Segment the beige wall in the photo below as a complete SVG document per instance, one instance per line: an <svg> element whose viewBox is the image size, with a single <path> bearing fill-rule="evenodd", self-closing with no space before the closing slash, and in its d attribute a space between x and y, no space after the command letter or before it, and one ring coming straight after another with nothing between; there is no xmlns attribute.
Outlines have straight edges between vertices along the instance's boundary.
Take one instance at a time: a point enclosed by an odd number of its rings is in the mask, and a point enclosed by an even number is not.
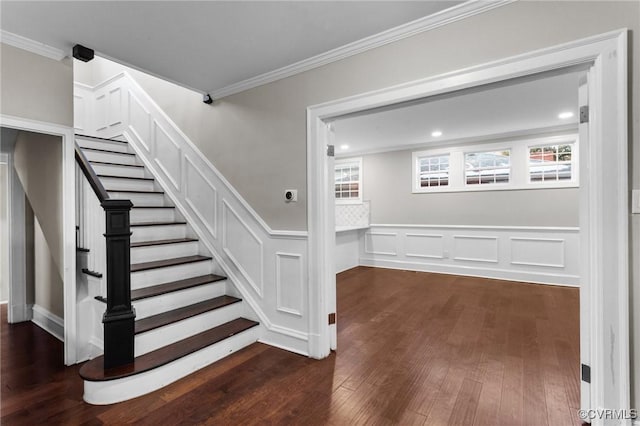
<svg viewBox="0 0 640 426"><path fill-rule="evenodd" d="M632 187L640 189L640 89L638 85L640 74L640 2L519 1L358 55L332 64L228 97L209 106L203 104L199 95L136 73L134 75L142 86L192 140L272 228L298 230L306 229L306 106L444 73L626 27L630 29L630 135L630 156ZM635 407L640 407L640 264L640 216L633 216L632 221L633 244L630 263L634 266L632 295L634 380L635 386ZM299 202L295 204L283 204L280 194L284 188L298 188Z"/></svg>
<svg viewBox="0 0 640 426"><path fill-rule="evenodd" d="M35 283L34 288L34 303L61 318L64 318L63 281L54 260L38 220L34 217L33 223L34 231L34 279Z"/></svg>
<svg viewBox="0 0 640 426"><path fill-rule="evenodd" d="M4 44L0 44L0 89L2 94L0 102L0 113L30 119L68 126L73 126L73 72L71 59L56 61Z"/></svg>
<svg viewBox="0 0 640 426"><path fill-rule="evenodd" d="M363 199L371 201L371 222L378 224L413 224L535 226L578 226L578 188L467 192L412 194L412 150L405 150L363 156Z"/></svg>
<svg viewBox="0 0 640 426"><path fill-rule="evenodd" d="M17 136L14 154L14 167L36 217L40 223L44 236L51 251L58 273L63 277L63 255L62 184L62 142L60 137L20 131Z"/></svg>

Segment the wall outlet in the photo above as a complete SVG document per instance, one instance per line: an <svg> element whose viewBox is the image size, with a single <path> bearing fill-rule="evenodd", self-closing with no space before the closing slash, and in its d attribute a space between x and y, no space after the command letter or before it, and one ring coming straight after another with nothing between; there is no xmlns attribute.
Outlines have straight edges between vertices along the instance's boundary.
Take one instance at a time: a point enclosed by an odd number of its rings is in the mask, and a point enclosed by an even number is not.
<svg viewBox="0 0 640 426"><path fill-rule="evenodd" d="M631 213L634 214L640 214L640 190L635 189L637 190L632 190L632 202Z"/></svg>
<svg viewBox="0 0 640 426"><path fill-rule="evenodd" d="M285 202L297 202L297 190L293 189L286 189L284 193Z"/></svg>

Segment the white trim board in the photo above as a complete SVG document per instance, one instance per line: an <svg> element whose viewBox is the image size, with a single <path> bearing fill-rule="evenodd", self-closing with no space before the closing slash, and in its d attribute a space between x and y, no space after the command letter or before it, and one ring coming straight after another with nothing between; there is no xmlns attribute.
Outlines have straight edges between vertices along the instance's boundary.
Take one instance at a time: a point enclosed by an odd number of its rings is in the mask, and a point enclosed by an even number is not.
<svg viewBox="0 0 640 426"><path fill-rule="evenodd" d="M32 321L41 328L59 340L64 342L64 323L63 319L37 304L32 306L33 314Z"/></svg>
<svg viewBox="0 0 640 426"><path fill-rule="evenodd" d="M4 30L0 30L0 42L4 43L23 50L58 61L62 60L68 55L62 50L39 42Z"/></svg>
<svg viewBox="0 0 640 426"><path fill-rule="evenodd" d="M580 222L581 240L581 294L589 294L589 315L581 314L581 341L588 342L581 353L581 360L591 366L592 373L589 398L582 400L582 408L630 409L629 310L629 247L628 218L629 211L628 176L627 44L628 30L622 29L491 62L388 88L307 107L307 179L308 185L309 263L310 322L311 356L320 358L328 356L336 332L325 322L335 305L335 267L331 254L335 231L331 217L334 211L333 193L327 188L334 160L324 152L329 141L328 123L338 117L370 109L582 64L591 67L588 72L590 117L588 138L581 152ZM593 424L603 424L600 419Z"/></svg>
<svg viewBox="0 0 640 426"><path fill-rule="evenodd" d="M422 18L404 24L334 49L318 55L295 63L239 82L219 89L211 90L210 94L214 100L228 96L326 65L364 52L391 43L467 18L493 9L513 2L515 0L502 0L488 1L471 0Z"/></svg>
<svg viewBox="0 0 640 426"><path fill-rule="evenodd" d="M63 169L63 252L64 314L64 335L65 365L71 365L77 363L76 320L76 263L75 204L76 194L75 173L76 169L75 158L75 140L72 128L55 124L6 115L0 115L0 126L21 130L58 136L62 138L62 156L61 160ZM10 260L10 309L14 303L13 299L16 294L20 297L24 297L24 278L17 280L11 279L21 271L15 271L20 267L16 263L24 262L24 259L19 257ZM26 317L22 319L27 321L31 317ZM22 220L22 229L24 229L24 220ZM15 237L12 235L12 243Z"/></svg>

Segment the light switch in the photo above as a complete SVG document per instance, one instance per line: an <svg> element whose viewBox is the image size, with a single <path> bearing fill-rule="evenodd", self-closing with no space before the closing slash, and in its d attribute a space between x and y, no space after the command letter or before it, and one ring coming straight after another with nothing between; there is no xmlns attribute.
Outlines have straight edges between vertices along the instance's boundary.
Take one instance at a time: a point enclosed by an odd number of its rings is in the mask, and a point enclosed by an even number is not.
<svg viewBox="0 0 640 426"><path fill-rule="evenodd" d="M632 204L631 211L632 209L632 214L640 214L640 190L635 189L637 190L632 190Z"/></svg>

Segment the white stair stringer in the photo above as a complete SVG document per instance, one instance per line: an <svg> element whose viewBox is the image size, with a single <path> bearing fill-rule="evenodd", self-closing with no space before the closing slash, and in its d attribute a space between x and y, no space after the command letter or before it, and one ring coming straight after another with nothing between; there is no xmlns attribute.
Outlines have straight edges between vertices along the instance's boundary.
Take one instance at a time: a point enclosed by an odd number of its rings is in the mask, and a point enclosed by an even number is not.
<svg viewBox="0 0 640 426"><path fill-rule="evenodd" d="M211 364L257 341L259 336L259 327L253 327L215 344L157 368L135 375L124 378L107 381L85 381L83 399L88 403L96 405L114 404L144 395L166 386Z"/></svg>

